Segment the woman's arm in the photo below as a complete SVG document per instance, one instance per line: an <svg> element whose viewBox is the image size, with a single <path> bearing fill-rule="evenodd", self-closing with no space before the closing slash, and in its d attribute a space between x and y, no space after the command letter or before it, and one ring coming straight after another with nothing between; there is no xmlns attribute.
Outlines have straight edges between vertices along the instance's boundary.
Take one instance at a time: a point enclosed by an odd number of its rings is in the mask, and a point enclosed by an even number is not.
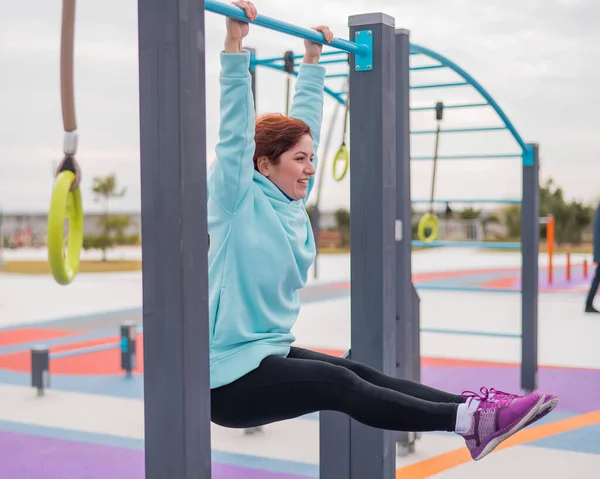
<svg viewBox="0 0 600 479"><path fill-rule="evenodd" d="M305 40L305 53L303 61L299 68L299 72L296 83L295 92L290 112L290 117L298 118L309 125L313 139L314 158L313 164L316 171L318 165L318 157L317 153L320 142L321 128L323 114L324 92L324 85L326 69L322 65L318 65L322 50L322 44ZM333 39L333 35L327 26L320 26L312 29L323 32L326 41L330 43ZM307 193L304 202L308 200L314 184L314 175L309 181Z"/></svg>
<svg viewBox="0 0 600 479"><path fill-rule="evenodd" d="M251 77L249 72L250 54L242 49L242 40L249 32L249 23L242 22L226 17L227 33L223 51L220 56L221 67L220 78L220 118L219 139L216 149L216 160L210 168L208 186L209 196L229 214L234 214L239 206L242 199L252 185L253 173L253 158L255 146L254 138L255 130L255 114L251 86ZM245 10L247 17L251 20L256 19L256 9L251 2L241 0L232 3Z"/></svg>

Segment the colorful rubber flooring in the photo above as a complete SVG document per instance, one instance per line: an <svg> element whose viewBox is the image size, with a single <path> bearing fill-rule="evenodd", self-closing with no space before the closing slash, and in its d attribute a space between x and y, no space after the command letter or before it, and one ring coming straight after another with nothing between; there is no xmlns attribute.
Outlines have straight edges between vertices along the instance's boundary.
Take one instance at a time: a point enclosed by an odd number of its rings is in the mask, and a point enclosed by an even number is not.
<svg viewBox="0 0 600 479"><path fill-rule="evenodd" d="M50 391L46 397L37 397L30 385L30 347L43 342L54 352L118 342L118 324L126 319L141 324L141 311L130 311L122 313L51 322L0 330L0 404L5 403L0 409L0 477L27 479L85 478L90 479L144 479L143 431L133 426L97 424L106 412L119 407L143 410L143 329L139 332L137 367L133 378L125 378L119 368L120 352L116 349L51 360ZM561 402L553 414L507 441L503 446L531 447L546 451L576 452L594 457L600 470L600 371L592 369L541 367L538 378L539 388L560 395ZM318 457L305 460L292 459L267 451L251 454L244 449L236 449L234 436L221 437L218 430L213 448L213 479L298 479L318 476ZM446 359L422 358L422 381L426 384L457 393L486 386L508 391L519 391L519 365L504 363ZM461 443L440 434L439 440L446 441L441 451L399 464L397 477L403 479L431 477L470 463L470 458ZM488 277L496 275L514 276L514 270L416 275L417 284L439 281L449 284L460 279L499 281ZM304 303L324 301L348 294L348 283L308 287L303 294ZM294 420L293 435L306 428L318 432L318 414ZM342 354L339 350L324 350L332 354Z"/></svg>
<svg viewBox="0 0 600 479"><path fill-rule="evenodd" d="M141 325L141 310L135 308L115 313L90 315L0 329L0 478L37 479L144 479L143 427L143 329L139 328L137 367L133 378L126 378L119 369L120 352L116 349L51 360L50 388L44 397L38 397L30 384L30 348L42 342L56 352L118 342L119 324L129 320ZM594 478L600 469L600 369L541 367L538 378L539 389L560 395L561 401L554 413L516 435L497 449L503 455L493 454L480 463L472 463L461 439L446 433L424 434L414 455L397 458L398 479L437 477L444 479L482 477L493 479L504 477L512 467L519 468L515 477L530 477L542 463L549 466L542 473L548 479L569 476ZM212 427L213 479L298 479L318 476L318 413L291 421L268 426L262 434L247 437L240 431ZM426 384L457 393L486 386L508 391L519 391L519 365L506 362L476 361L424 356L422 360L421 380ZM516 293L520 288L519 269L513 266L459 271L423 272L413 275L417 288L439 295L435 290L503 292ZM349 283L343 280L307 287L302 292L302 302L318 315L332 314L325 306L346 301L350 291ZM547 283L547 271L542 268L539 275L541 297L555 297L552 292L572 292L576 298L590 284L581 269L574 268L569 281L563 268L557 267L552 285ZM513 344L499 336L473 340L492 344ZM322 340L315 349L341 355L342 350L326 350ZM504 301L506 296L493 294L488 301ZM558 458L569 466L566 471L554 462ZM560 321L594 321L560 317ZM120 287L116 279L113 289L117 295ZM112 294L106 285L102 295ZM441 334L428 335L437 341ZM600 363L592 358L588 362L593 365ZM561 344L551 346L559 352ZM460 306L465 302L456 296Z"/></svg>

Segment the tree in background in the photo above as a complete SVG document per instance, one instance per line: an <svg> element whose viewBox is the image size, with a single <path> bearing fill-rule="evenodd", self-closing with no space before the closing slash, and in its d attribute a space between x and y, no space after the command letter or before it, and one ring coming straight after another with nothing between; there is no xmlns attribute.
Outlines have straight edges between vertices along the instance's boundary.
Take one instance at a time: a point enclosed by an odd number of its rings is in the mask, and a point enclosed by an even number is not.
<svg viewBox="0 0 600 479"><path fill-rule="evenodd" d="M467 207L460 211L459 212L459 218L465 220L473 220L477 219L480 215L481 214L481 210L477 210L473 208L469 207Z"/></svg>
<svg viewBox="0 0 600 479"><path fill-rule="evenodd" d="M341 208L336 210L334 214L336 219L337 227L340 233L341 237L341 246L346 247L350 245L350 213L346 208Z"/></svg>
<svg viewBox="0 0 600 479"><path fill-rule="evenodd" d="M563 190L555 185L554 180L550 178L546 182L545 186L540 187L540 217L555 216L555 238L557 243L564 243L581 244L585 229L591 225L595 208L577 201L565 202ZM516 239L520 237L521 227L521 210L520 205L512 205L503 209L503 219L511 239ZM546 239L546 226L542 225L540 233L541 238Z"/></svg>
<svg viewBox="0 0 600 479"><path fill-rule="evenodd" d="M315 206L314 204L309 204L311 205L306 205L306 210L309 217L309 219L311 223L312 224L314 220L314 216Z"/></svg>
<svg viewBox="0 0 600 479"><path fill-rule="evenodd" d="M97 225L101 228L102 233L95 235L85 235L83 245L84 249L101 249L103 254L102 261L106 261L106 256L107 250L118 244L136 244L139 240L139 235L135 234L129 236L124 233L130 222L130 218L125 215L110 215L109 210L110 200L116 198L122 198L126 193L126 188L118 189L116 174L112 173L104 177L95 177L93 181L92 190L94 194L94 201L98 202L102 201L104 205L104 214L98 221Z"/></svg>

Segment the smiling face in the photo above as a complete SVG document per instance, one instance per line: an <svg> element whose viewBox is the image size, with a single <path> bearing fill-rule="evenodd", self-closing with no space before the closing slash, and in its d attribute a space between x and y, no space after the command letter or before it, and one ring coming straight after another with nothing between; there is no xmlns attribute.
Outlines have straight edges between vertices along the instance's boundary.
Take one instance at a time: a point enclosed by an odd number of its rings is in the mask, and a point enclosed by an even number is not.
<svg viewBox="0 0 600 479"><path fill-rule="evenodd" d="M299 200L307 197L308 181L316 172L312 162L314 156L312 134L308 124L297 118L286 116L280 113L268 113L257 118L255 134L255 148L253 159L255 169L272 182L292 200Z"/></svg>
<svg viewBox="0 0 600 479"><path fill-rule="evenodd" d="M288 150L281 154L278 162L274 164L265 157L259 158L257 162L258 170L288 196L294 200L299 200L305 198L307 194L308 185L308 181L316 172L312 163L314 154L313 147L313 141L310 135L306 134L301 137L299 141Z"/></svg>

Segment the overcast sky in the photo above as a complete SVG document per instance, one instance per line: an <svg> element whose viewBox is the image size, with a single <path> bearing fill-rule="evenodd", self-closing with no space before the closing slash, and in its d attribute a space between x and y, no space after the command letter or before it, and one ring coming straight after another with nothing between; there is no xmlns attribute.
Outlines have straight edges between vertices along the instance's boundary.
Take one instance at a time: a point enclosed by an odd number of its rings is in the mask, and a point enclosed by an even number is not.
<svg viewBox="0 0 600 479"><path fill-rule="evenodd" d="M256 0L259 13L307 27L327 23L338 37L348 38L348 15L380 11L395 17L396 27L411 30L411 42L427 47L451 59L478 80L497 101L526 142L540 142L543 181L552 176L569 198L590 202L600 200L600 28L600 2L589 0L508 0L484 3L480 0L305 0L301 2ZM6 212L47 212L52 184L52 166L62 158L63 135L59 83L60 0L31 0L27 2L0 0L0 105L0 203ZM90 191L93 177L115 172L128 195L112 204L115 210L140 210L138 90L137 0L105 0L101 2L78 2L76 36L76 108L80 137L79 160L83 170L84 210L98 210L102 205L93 203ZM436 189L437 198L518 198L521 193L521 169L518 159L484 161L444 161L438 166ZM224 17L206 12L208 161L212 161L218 129L219 110L218 67L225 30ZM442 135L439 148L442 155L469 153L512 153L519 150L508 132L493 133ZM280 73L262 68L258 70L258 112L284 111L286 78ZM253 26L244 45L257 47L259 57L280 56L288 49L302 53L302 40ZM482 100L471 87L412 91L412 106L430 106L441 100L447 103ZM444 128L500 125L500 119L489 109L446 112ZM321 203L326 210L349 205L349 178L337 184L332 179L329 157ZM431 185L431 162L413 161L413 198L428 198ZM451 71L433 70L411 74L412 85L458 80ZM412 138L412 155L432 155L435 137L429 135ZM412 129L436 128L432 112L412 114ZM322 137L329 135L335 101L327 97ZM341 142L342 116L333 127L335 150ZM429 59L413 56L412 65L432 64ZM343 79L330 82L333 89L343 89Z"/></svg>

